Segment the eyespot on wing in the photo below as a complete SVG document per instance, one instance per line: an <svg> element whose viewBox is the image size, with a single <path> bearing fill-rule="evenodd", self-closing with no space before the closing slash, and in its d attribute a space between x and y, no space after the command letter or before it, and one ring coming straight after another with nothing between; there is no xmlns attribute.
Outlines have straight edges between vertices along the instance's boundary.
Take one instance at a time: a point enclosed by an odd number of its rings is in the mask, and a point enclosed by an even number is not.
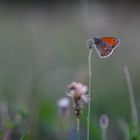
<svg viewBox="0 0 140 140"><path fill-rule="evenodd" d="M112 47L112 49L114 49L120 44L120 40L114 37L103 37L99 38L100 40L106 43Z"/></svg>

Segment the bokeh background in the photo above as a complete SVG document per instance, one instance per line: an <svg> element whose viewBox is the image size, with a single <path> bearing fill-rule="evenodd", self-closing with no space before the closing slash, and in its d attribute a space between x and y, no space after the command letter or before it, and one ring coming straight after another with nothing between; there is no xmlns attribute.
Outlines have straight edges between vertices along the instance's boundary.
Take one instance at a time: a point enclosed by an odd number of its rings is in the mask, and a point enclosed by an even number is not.
<svg viewBox="0 0 140 140"><path fill-rule="evenodd" d="M99 119L102 114L107 114L109 118L109 124L107 134L107 140L125 140L127 132L124 130L132 120L131 115L129 96L126 82L123 70L123 66L127 65L130 73L135 94L137 108L140 113L140 97L139 93L140 89L140 29L139 27L140 23L140 6L138 2L134 1L127 1L123 2L107 0L91 1L86 0L76 1L19 1L5 1L3 0L0 5L0 126L2 129L5 121L9 116L12 124L11 128L8 128L5 134L8 135L4 140L18 140L24 135L28 133L26 140L77 140L76 123L73 111L72 102L70 105L71 111L68 117L63 121L59 113L57 104L58 100L65 96L68 90L67 85L74 81L81 82L88 86L88 53L87 40L92 36L113 36L118 38L122 41L120 45L109 58L103 59L99 58L94 48L92 56L92 95L91 118L90 140L101 140L101 130L99 124ZM81 116L80 133L81 140L86 140L86 127L87 105L85 105Z"/></svg>

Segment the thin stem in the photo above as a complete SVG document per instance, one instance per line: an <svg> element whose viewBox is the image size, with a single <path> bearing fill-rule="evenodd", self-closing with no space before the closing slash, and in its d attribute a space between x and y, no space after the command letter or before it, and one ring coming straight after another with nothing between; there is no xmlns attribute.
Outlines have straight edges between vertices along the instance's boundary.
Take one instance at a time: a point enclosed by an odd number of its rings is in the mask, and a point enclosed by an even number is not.
<svg viewBox="0 0 140 140"><path fill-rule="evenodd" d="M129 96L130 100L131 111L134 128L136 129L137 132L138 130L138 114L137 110L136 105L135 97L133 88L130 75L128 69L128 68L126 65L124 68L124 72L126 80L128 87Z"/></svg>
<svg viewBox="0 0 140 140"><path fill-rule="evenodd" d="M91 86L92 80L91 79L92 75L91 70L91 61L92 49L89 49L88 63L89 75L89 82L88 87L89 85L88 89L89 87L88 92L89 97L90 101L89 99L88 109L87 122L87 140L89 140L90 132L89 134L90 130L90 118L91 104Z"/></svg>
<svg viewBox="0 0 140 140"><path fill-rule="evenodd" d="M102 140L106 140L106 129L102 129Z"/></svg>
<svg viewBox="0 0 140 140"><path fill-rule="evenodd" d="M80 121L78 117L77 122L77 134L78 140L80 140Z"/></svg>

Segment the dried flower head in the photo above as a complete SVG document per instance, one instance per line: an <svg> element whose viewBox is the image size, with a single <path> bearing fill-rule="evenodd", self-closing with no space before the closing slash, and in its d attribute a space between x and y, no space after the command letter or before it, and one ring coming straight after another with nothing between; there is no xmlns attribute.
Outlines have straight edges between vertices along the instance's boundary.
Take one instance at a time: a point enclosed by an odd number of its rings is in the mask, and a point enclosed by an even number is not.
<svg viewBox="0 0 140 140"><path fill-rule="evenodd" d="M105 115L105 114L101 116L99 121L100 123L101 130L102 129L107 129L109 123L109 119L107 115Z"/></svg>
<svg viewBox="0 0 140 140"><path fill-rule="evenodd" d="M64 117L65 116L68 114L69 110L69 106L70 102L68 98L64 97L65 98L61 98L58 102L57 104L59 108L60 115Z"/></svg>
<svg viewBox="0 0 140 140"><path fill-rule="evenodd" d="M87 86L84 85L80 83L74 82L72 82L69 86L68 84L68 89L69 87L70 91L67 95L73 98L74 100L74 105L76 116L79 120L80 117L80 114L83 106L83 102L88 103L89 99L88 95L86 95L87 90Z"/></svg>

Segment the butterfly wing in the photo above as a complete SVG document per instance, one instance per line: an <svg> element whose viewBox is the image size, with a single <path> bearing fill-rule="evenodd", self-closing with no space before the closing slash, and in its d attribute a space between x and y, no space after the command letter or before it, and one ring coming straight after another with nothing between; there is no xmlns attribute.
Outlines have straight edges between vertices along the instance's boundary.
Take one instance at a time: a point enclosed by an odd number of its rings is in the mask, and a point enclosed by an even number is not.
<svg viewBox="0 0 140 140"><path fill-rule="evenodd" d="M120 44L120 40L114 37L102 37L100 38L96 37L92 37L88 42L89 48L93 48L91 47L95 46L95 48L99 56L99 57L104 58L108 57L109 56L112 54L114 49L118 47L117 46Z"/></svg>
<svg viewBox="0 0 140 140"><path fill-rule="evenodd" d="M101 58L105 58L111 55L113 51L112 47L106 43L104 42L98 42L98 45L97 43L95 47L98 54Z"/></svg>
<svg viewBox="0 0 140 140"><path fill-rule="evenodd" d="M114 37L103 37L98 39L102 40L101 41L106 43L110 46L113 48L111 49L113 49L117 48L120 43L120 40Z"/></svg>

